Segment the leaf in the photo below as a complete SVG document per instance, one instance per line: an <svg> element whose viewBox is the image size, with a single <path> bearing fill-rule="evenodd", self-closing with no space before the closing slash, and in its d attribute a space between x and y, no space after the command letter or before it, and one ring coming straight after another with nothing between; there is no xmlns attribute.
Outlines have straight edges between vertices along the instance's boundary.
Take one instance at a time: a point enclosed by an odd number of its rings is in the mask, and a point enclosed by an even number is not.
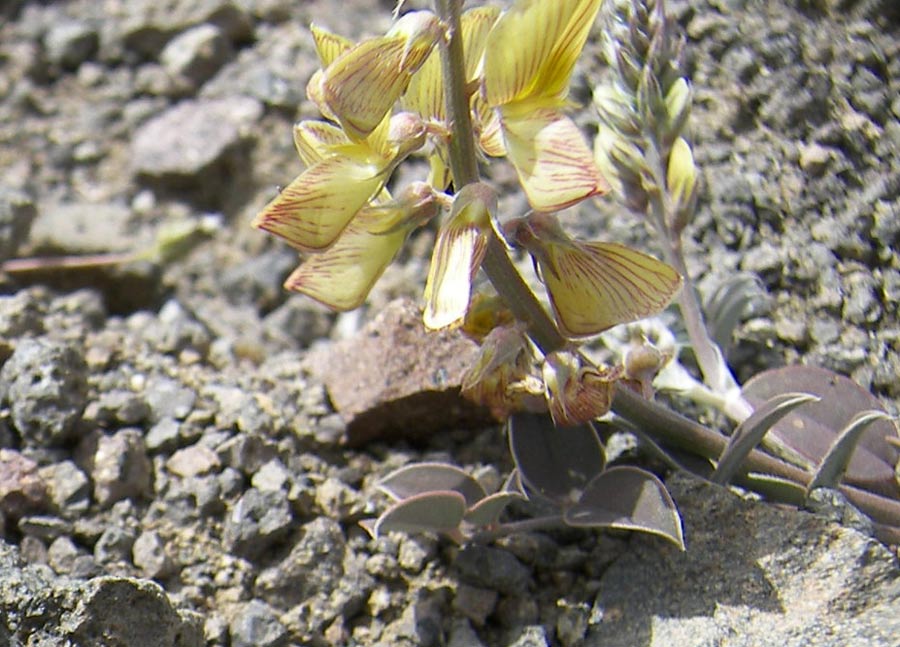
<svg viewBox="0 0 900 647"><path fill-rule="evenodd" d="M726 279L711 292L704 305L708 326L715 342L725 351L732 345L734 330L739 323L762 306L769 297L759 279L753 274L739 272Z"/></svg>
<svg viewBox="0 0 900 647"><path fill-rule="evenodd" d="M723 485L729 483L738 472L744 460L761 441L763 437L779 420L799 406L812 402L816 402L820 399L813 395L801 393L789 393L776 396L768 400L745 420L736 427L726 447L719 458L717 466L710 479L714 482Z"/></svg>
<svg viewBox="0 0 900 647"><path fill-rule="evenodd" d="M509 445L522 483L539 495L560 505L566 505L576 499L590 480L600 473L605 464L605 451L593 427L587 424L561 429L554 426L549 414L517 413L509 418Z"/></svg>
<svg viewBox="0 0 900 647"><path fill-rule="evenodd" d="M807 489L807 493L821 487L836 488L839 484L846 471L863 433L869 426L878 421L893 421L892 417L883 411L873 410L858 413L838 434L833 444L819 466Z"/></svg>
<svg viewBox="0 0 900 647"><path fill-rule="evenodd" d="M802 507L806 499L806 489L794 481L769 474L753 472L740 476L736 480L736 484L758 493L770 500L793 505L797 507Z"/></svg>
<svg viewBox="0 0 900 647"><path fill-rule="evenodd" d="M507 506L514 501L526 499L524 495L514 492L498 492L484 498L469 509L464 518L465 521L476 526L490 526L498 523L500 516Z"/></svg>
<svg viewBox="0 0 900 647"><path fill-rule="evenodd" d="M590 197L607 193L610 187L600 172L580 130L572 120L556 108L529 104L516 104L500 108L500 119L506 153L517 172L519 180L531 206L535 211L552 212L564 209Z"/></svg>
<svg viewBox="0 0 900 647"><path fill-rule="evenodd" d="M458 467L448 464L433 462L423 462L405 466L396 470L384 478L378 485L379 489L395 500L401 500L434 491L455 491L463 496L467 506L472 506L485 497L486 493L478 481Z"/></svg>
<svg viewBox="0 0 900 647"><path fill-rule="evenodd" d="M457 530L466 512L466 504L463 495L454 491L438 491L413 496L402 500L390 507L379 517L374 526L374 534L377 538L388 532L396 531L403 532L452 532Z"/></svg>
<svg viewBox="0 0 900 647"><path fill-rule="evenodd" d="M662 482L652 473L630 466L618 466L606 470L591 481L575 505L567 510L564 517L567 524L578 527L602 527L645 532L660 536L676 544L681 550L685 550L681 519L674 502Z"/></svg>
<svg viewBox="0 0 900 647"><path fill-rule="evenodd" d="M789 415L771 430L767 437L785 446L792 452L798 454L811 465L819 465L830 449L840 430L844 429L858 413L871 410L885 411L878 399L849 379L826 369L808 366L792 366L762 372L747 382L742 389L743 396L755 407L779 393L802 391L817 395L821 400ZM896 498L900 495L900 489L894 477L894 466L900 456L900 449L891 445L886 439L897 435L896 426L887 420L879 420L872 423L863 433L845 476L846 483Z"/></svg>

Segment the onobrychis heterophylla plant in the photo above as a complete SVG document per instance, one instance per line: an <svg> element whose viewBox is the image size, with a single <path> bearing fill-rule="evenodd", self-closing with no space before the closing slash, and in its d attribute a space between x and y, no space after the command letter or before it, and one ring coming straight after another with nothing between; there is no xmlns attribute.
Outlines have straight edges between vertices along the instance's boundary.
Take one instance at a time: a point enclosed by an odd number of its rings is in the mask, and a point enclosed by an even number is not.
<svg viewBox="0 0 900 647"><path fill-rule="evenodd" d="M811 482L811 474L753 449L764 425L811 398L769 398L755 419L745 398L735 399L747 424L732 439L700 426L652 401L654 377L661 367L673 365L674 355L641 343L619 365L599 365L580 351L580 343L613 327L659 313L680 292L686 271L679 237L697 203L697 182L690 147L681 132L689 112L690 90L677 65L659 65L661 59L679 54L668 31L654 27L650 17L667 25L661 5L633 0L634 14L608 44L625 85L612 92L596 92L605 124L595 155L569 114L568 90L573 70L601 9L602 0L517 0L505 9L482 5L463 12L461 0L436 0L435 11L411 11L399 17L387 34L354 43L315 25L311 29L322 67L310 80L306 91L325 119L298 123L294 141L306 169L256 216L254 225L281 237L305 255L284 285L339 311L357 308L415 229L436 220L439 224L423 295L423 322L430 330L458 326L481 344L481 353L462 384L463 393L509 421L509 443L517 467L500 492L489 494L457 467L428 464L407 467L385 480L384 491L396 501L370 530L437 530L459 539L523 527L498 522L507 503L528 496L543 499L554 512L525 527L556 523L636 529L658 534L684 547L679 518L665 487L653 474L630 466L609 468L593 421L613 410L637 430L720 463L738 463L739 469L716 479L749 481L751 474L764 473L801 488ZM576 240L562 227L556 213L607 193L613 184L634 211L651 211L669 263L617 243ZM693 291L680 300L699 365L711 391L725 394L735 386L716 346L709 338ZM526 214L499 214L496 190L480 177L479 164L500 156L511 163L530 208ZM394 170L412 154L428 157L428 175L393 194L387 188ZM509 255L516 249L528 254L545 290L545 301L531 290ZM879 511L882 519L900 526L900 507L865 492L853 501ZM492 291L475 287L478 271L486 273Z"/></svg>

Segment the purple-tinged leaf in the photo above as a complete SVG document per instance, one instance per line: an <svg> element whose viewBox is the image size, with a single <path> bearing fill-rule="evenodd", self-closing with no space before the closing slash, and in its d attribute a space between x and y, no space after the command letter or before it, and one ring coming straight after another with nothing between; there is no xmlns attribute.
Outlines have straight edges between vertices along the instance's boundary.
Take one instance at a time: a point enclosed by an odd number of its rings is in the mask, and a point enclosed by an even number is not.
<svg viewBox="0 0 900 647"><path fill-rule="evenodd" d="M721 454L717 466L710 479L714 482L723 485L729 483L738 472L744 460L761 441L766 433L783 417L801 405L819 401L818 396L802 393L787 393L772 397L755 410L749 417L736 427L726 447Z"/></svg>
<svg viewBox="0 0 900 647"><path fill-rule="evenodd" d="M803 366L792 366L766 371L755 376L745 384L742 391L745 398L755 407L777 394L800 391L817 395L820 400L788 415L771 430L767 438L771 439L803 457L811 465L819 465L828 452L840 430L845 429L856 414L871 410L884 411L878 399L848 378L822 368ZM846 483L895 498L900 496L900 489L894 476L894 466L900 456L900 450L889 443L887 438L896 436L896 427L888 420L879 420L872 423L861 436L845 476Z"/></svg>
<svg viewBox="0 0 900 647"><path fill-rule="evenodd" d="M466 501L461 493L453 491L436 491L410 497L396 503L385 511L374 524L374 536L378 537L388 532L396 531L405 532L415 532L456 533L466 511Z"/></svg>
<svg viewBox="0 0 900 647"><path fill-rule="evenodd" d="M486 492L476 480L460 468L448 464L433 462L423 462L405 466L396 470L387 476L380 482L378 487L395 501L435 491L455 491L463 496L467 507L473 505L486 496Z"/></svg>
<svg viewBox="0 0 900 647"><path fill-rule="evenodd" d="M548 414L518 413L509 418L509 445L522 483L531 491L560 505L567 505L576 500L589 481L601 472L605 464L605 451L593 427L589 424L565 428L557 428Z"/></svg>
<svg viewBox="0 0 900 647"><path fill-rule="evenodd" d="M676 544L680 549L685 550L681 519L675 504L662 482L654 474L632 466L621 466L608 469L591 481L576 504L567 510L564 517L567 524L578 527L602 527L645 532L660 536Z"/></svg>
<svg viewBox="0 0 900 647"><path fill-rule="evenodd" d="M892 417L883 411L875 410L859 412L838 435L816 472L807 489L808 493L817 488L824 487L833 488L837 487L846 471L857 448L862 435L869 426L878 421L892 421Z"/></svg>
<svg viewBox="0 0 900 647"><path fill-rule="evenodd" d="M500 515L511 502L525 499L524 495L513 492L498 492L484 498L469 509L465 515L464 520L467 522L476 526L490 526L496 524L499 520Z"/></svg>

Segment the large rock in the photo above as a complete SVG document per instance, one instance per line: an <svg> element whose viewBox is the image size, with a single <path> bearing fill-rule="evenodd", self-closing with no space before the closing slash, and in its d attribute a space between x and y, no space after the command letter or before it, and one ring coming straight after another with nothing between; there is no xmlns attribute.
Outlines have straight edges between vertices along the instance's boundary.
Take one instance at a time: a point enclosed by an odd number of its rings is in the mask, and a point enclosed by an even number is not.
<svg viewBox="0 0 900 647"><path fill-rule="evenodd" d="M900 573L896 559L884 545L855 530L830 523L820 516L748 501L720 487L675 475L668 484L684 518L687 552L682 552L654 538L635 537L630 550L611 565L602 578L591 616L598 621L589 630L585 644L591 647L668 647L674 645L707 645L769 647L895 645L900 632Z"/></svg>

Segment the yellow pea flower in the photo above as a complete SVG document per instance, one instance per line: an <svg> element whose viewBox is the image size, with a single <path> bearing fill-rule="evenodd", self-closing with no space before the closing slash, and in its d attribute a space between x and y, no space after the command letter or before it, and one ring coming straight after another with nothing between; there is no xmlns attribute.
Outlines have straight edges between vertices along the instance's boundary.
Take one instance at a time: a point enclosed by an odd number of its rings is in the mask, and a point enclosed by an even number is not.
<svg viewBox="0 0 900 647"><path fill-rule="evenodd" d="M576 125L563 113L571 75L603 0L520 0L499 17L488 36L483 63L484 80L483 91L486 104L496 111L506 150L533 209L546 212L559 210L592 196L607 192L610 188L594 163L593 157ZM499 150L493 130L489 125L481 139L489 154Z"/></svg>
<svg viewBox="0 0 900 647"><path fill-rule="evenodd" d="M343 311L354 309L362 305L371 289L392 261L410 233L436 215L439 207L432 188L422 181L410 185L399 197L380 204L367 206L360 210L332 246L322 253L312 255L288 277L284 285L287 289L305 294L334 310Z"/></svg>
<svg viewBox="0 0 900 647"><path fill-rule="evenodd" d="M381 122L407 88L413 75L424 63L443 35L443 25L433 13L425 11L409 12L401 17L386 35L366 40L341 53L325 70L320 83L314 92L321 90L321 98L351 139L358 141L367 137Z"/></svg>
<svg viewBox="0 0 900 647"><path fill-rule="evenodd" d="M484 183L473 183L463 187L455 196L449 218L440 230L433 252L424 294L425 306L423 318L426 328L434 330L456 325L463 321L469 305L472 283L487 250L488 238L497 204L496 194L490 186Z"/></svg>
<svg viewBox="0 0 900 647"><path fill-rule="evenodd" d="M536 263L548 292L553 310L561 332L570 339L596 335L616 325L650 316L664 309L681 288L681 277L673 267L648 255L616 243L578 241L567 235L553 215L535 213L511 222L507 225L507 237L528 251Z"/></svg>

